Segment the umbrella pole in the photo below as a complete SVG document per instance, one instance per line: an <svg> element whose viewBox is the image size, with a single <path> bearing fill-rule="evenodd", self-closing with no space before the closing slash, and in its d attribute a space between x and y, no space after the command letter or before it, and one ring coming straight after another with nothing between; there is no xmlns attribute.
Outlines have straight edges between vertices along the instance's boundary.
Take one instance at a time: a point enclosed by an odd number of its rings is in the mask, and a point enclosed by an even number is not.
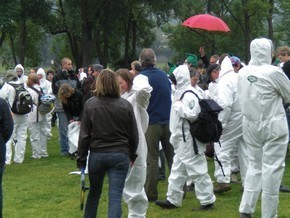
<svg viewBox="0 0 290 218"><path fill-rule="evenodd" d="M209 36L211 49L211 54L214 55L215 53L215 43L214 34L211 32L209 32Z"/></svg>

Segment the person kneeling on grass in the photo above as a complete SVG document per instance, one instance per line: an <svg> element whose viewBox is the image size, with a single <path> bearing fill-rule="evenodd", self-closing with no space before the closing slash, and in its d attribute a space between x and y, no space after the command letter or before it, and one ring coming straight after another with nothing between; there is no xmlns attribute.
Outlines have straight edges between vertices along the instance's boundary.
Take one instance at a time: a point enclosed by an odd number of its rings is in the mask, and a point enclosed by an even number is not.
<svg viewBox="0 0 290 218"><path fill-rule="evenodd" d="M193 139L189 130L190 129L189 124L185 119L192 121L196 120L201 109L200 108L198 100L194 94L190 93L186 93L183 99L179 100L182 94L187 90L194 90L190 83L190 74L187 65L181 65L174 70L172 75L176 78L172 79L175 84L177 89L174 96L170 117L170 129L171 133L170 142L173 145L175 154L173 159L173 163L168 184L167 199L164 201L157 200L155 204L163 208L170 209L176 208L181 206L184 194L183 187L189 177L195 183L195 193L201 205L199 208L195 208L192 210L209 210L213 209L216 198L213 192L213 185L210 177L208 171L207 161L204 152L207 145L196 140L199 152L196 155L193 148ZM184 134L185 140L183 140L183 136L182 125L184 125Z"/></svg>

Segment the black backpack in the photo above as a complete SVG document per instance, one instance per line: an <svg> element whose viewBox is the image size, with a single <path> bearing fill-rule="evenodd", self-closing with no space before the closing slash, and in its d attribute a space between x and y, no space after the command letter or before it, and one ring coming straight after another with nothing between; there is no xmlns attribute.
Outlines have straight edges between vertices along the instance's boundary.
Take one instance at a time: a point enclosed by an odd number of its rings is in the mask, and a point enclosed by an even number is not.
<svg viewBox="0 0 290 218"><path fill-rule="evenodd" d="M187 90L181 95L180 100L184 97L185 93L190 93L194 94L198 98L201 111L198 115L198 119L192 123L188 121L190 126L190 132L192 136L193 140L193 146L195 154L198 154L198 149L195 138L196 140L197 138L200 142L207 143L213 146L213 142L217 142L220 144L219 140L221 136L222 132L222 123L218 120L218 116L219 112L223 110L213 99L200 99L196 93L191 90ZM220 166L223 173L225 176L221 162L218 159L217 155L214 153L215 160L217 161ZM183 139L185 143L184 125L182 124Z"/></svg>
<svg viewBox="0 0 290 218"><path fill-rule="evenodd" d="M193 138L195 138L204 143L215 142L219 142L220 137L222 133L222 125L220 121L218 119L218 113L223 110L213 99L200 99L196 93L195 93L191 90L187 90L181 95L180 100L184 97L184 94L189 92L192 93L198 98L201 111L198 115L198 119L195 122L191 123L189 121L190 127L190 131Z"/></svg>
<svg viewBox="0 0 290 218"><path fill-rule="evenodd" d="M24 88L24 84L19 84L7 83L10 84L16 91L15 97L12 105L11 110L14 114L25 115L23 114L28 114L32 109L33 105L33 101L31 96L29 92Z"/></svg>

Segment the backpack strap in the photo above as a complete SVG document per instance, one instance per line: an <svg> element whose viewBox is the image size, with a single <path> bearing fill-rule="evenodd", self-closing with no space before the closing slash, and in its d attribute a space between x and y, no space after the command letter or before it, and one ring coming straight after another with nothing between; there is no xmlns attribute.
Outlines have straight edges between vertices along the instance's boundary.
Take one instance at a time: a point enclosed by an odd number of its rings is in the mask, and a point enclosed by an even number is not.
<svg viewBox="0 0 290 218"><path fill-rule="evenodd" d="M34 87L30 87L30 88L39 94L44 94L42 88L40 86L40 90L39 90Z"/></svg>
<svg viewBox="0 0 290 218"><path fill-rule="evenodd" d="M39 119L38 107L40 103L40 95L43 94L43 91L41 87L40 86L40 90L36 89L36 88L31 86L30 88L36 92L37 92L39 96L38 97L38 105L34 104L37 106L37 121L38 123Z"/></svg>
<svg viewBox="0 0 290 218"><path fill-rule="evenodd" d="M8 100L7 101L8 104L11 110L12 110L13 105L17 98L17 87L19 86L23 86L23 87L25 86L21 83L17 84L8 82L7 84L11 85L15 90L15 96L13 101L12 106L10 104Z"/></svg>
<svg viewBox="0 0 290 218"><path fill-rule="evenodd" d="M199 102L201 99L199 97L194 91L190 90L186 90L186 91L182 93L181 98L180 96L179 100L182 100L185 94L187 93L191 93L195 95L197 98Z"/></svg>
<svg viewBox="0 0 290 218"><path fill-rule="evenodd" d="M199 102L200 100L199 96L193 91L191 90L185 90L187 91L183 92L179 100L182 100L185 94L187 93L191 93L195 95L197 98ZM198 148L195 137L191 137L193 138L193 145L194 151L197 156L198 153ZM184 129L184 120L186 119L183 119L182 127L183 141L186 142L185 138ZM188 121L189 125L190 127L190 121Z"/></svg>

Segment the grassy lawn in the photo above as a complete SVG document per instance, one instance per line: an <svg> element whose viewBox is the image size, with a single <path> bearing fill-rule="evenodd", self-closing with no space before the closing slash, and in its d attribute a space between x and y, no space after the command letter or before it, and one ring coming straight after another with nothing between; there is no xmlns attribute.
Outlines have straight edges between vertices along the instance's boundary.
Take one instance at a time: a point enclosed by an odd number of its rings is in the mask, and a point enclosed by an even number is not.
<svg viewBox="0 0 290 218"><path fill-rule="evenodd" d="M53 129L53 137L48 142L48 149L49 157L37 160L31 159L31 147L29 141L27 144L25 160L23 164L19 165L14 164L6 166L3 181L4 202L3 217L8 218L81 218L83 213L80 209L79 199L80 193L80 175L69 175L69 172L76 170L76 162L67 157L63 157L59 153L58 132L55 126ZM196 200L194 192L188 192L181 208L170 210L165 210L160 208L153 203L150 203L147 213L147 218L176 218L174 217L183 218L191 217L200 218L233 218L239 216L238 209L242 193L240 184L234 184L231 191L224 194L217 195L217 200L215 204L215 210L208 212L191 212L192 207L198 207L200 203ZM284 193L280 193L279 218L285 218L290 217L290 208L289 206L290 194ZM103 193L100 202L98 217L107 217L107 211L108 199L107 194L108 187L106 179L103 189ZM165 199L167 188L167 181L163 181L159 183L159 199ZM283 184L290 186L290 159L288 158L286 164L287 168L283 180ZM259 201L254 218L261 217L260 210L260 203ZM123 202L123 217L127 217L127 207ZM210 173L212 177L213 169L213 161L209 160ZM88 179L86 179L88 186Z"/></svg>

